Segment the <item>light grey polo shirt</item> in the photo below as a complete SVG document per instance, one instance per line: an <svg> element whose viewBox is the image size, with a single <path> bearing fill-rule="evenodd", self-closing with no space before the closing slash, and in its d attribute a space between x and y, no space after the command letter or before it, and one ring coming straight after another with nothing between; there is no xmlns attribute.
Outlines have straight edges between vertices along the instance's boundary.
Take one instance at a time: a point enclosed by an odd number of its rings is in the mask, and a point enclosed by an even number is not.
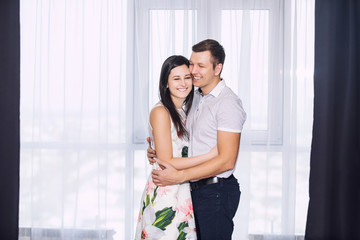
<svg viewBox="0 0 360 240"><path fill-rule="evenodd" d="M186 125L190 135L189 148L189 156L197 156L209 152L217 143L217 132L218 130L222 131L240 133L242 131L243 125L246 119L246 114L243 108L241 99L225 84L224 79L217 84L217 86L208 94L203 96L199 91L195 91L194 101L190 112L188 116ZM217 177L229 177L234 171L234 169L218 174Z"/></svg>

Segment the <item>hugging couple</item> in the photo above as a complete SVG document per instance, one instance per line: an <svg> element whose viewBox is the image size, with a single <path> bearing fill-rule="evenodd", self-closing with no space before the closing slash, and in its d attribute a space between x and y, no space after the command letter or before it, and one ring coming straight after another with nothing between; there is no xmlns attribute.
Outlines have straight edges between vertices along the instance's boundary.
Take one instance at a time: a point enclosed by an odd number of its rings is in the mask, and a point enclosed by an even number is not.
<svg viewBox="0 0 360 240"><path fill-rule="evenodd" d="M240 190L238 182L233 174L237 159L242 128L247 116L243 109L241 100L225 83L220 76L222 71L225 58L225 53L223 48L216 40L208 39L198 43L192 47L192 53L189 60L182 56L171 56L165 60L161 69L159 85L160 101L151 109L149 121L150 143L147 155L153 168L146 185L141 202L135 239L153 239L160 240L192 239L215 240L230 239L234 228L233 219L239 204L240 196Z"/></svg>

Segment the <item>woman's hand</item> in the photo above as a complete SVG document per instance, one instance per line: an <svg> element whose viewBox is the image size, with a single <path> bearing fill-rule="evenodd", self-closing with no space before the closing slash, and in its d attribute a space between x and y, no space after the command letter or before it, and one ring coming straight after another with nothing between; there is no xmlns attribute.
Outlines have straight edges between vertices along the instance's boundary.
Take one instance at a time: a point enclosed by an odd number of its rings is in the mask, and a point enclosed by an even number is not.
<svg viewBox="0 0 360 240"><path fill-rule="evenodd" d="M147 141L149 145L148 149L147 150L147 155L149 163L152 165L156 162L156 152L155 150L151 148L151 142L149 137L148 136Z"/></svg>

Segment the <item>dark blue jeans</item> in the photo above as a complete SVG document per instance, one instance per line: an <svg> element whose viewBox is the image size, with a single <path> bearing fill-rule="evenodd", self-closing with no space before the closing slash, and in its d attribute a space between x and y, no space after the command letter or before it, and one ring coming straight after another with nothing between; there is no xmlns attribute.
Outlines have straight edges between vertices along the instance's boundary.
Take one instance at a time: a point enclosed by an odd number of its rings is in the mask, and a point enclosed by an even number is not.
<svg viewBox="0 0 360 240"><path fill-rule="evenodd" d="M227 240L231 239L234 226L233 222L233 218L237 210L240 198L240 190L238 182L235 177L230 177L228 180L217 183L207 185L191 191L193 205L195 217L197 236L198 240Z"/></svg>

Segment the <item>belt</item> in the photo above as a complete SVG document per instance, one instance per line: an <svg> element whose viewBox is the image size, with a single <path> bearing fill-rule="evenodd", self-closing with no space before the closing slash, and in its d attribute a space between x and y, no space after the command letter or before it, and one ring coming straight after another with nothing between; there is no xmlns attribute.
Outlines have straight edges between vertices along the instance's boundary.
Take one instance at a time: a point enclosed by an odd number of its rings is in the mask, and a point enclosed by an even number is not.
<svg viewBox="0 0 360 240"><path fill-rule="evenodd" d="M193 191L207 185L214 184L221 182L224 182L230 179L234 178L233 174L227 178L213 177L211 177L199 180L194 182L190 182L190 187L191 191Z"/></svg>

